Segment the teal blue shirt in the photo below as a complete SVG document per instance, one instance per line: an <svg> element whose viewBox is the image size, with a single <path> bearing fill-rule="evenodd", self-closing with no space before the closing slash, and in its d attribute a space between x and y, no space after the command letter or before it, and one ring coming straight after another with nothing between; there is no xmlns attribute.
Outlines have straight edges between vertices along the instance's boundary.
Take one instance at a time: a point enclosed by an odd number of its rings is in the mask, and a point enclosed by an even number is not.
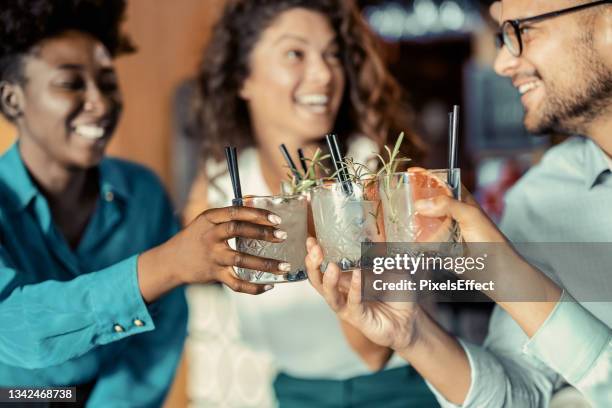
<svg viewBox="0 0 612 408"><path fill-rule="evenodd" d="M186 334L187 309L183 289L178 288L151 305L145 305L140 293L137 278L137 254L164 242L177 232L179 226L166 193L155 175L141 166L120 160L105 158L98 167L100 192L96 208L76 249L71 249L53 222L47 201L33 182L21 158L17 143L0 158L0 386L76 385L96 381L87 406L139 407L160 406L174 375Z"/></svg>

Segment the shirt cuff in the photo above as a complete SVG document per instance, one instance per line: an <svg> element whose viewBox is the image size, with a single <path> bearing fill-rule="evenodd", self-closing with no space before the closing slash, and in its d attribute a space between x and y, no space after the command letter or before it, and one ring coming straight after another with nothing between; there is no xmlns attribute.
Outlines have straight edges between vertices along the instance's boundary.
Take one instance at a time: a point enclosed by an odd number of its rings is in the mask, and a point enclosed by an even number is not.
<svg viewBox="0 0 612 408"><path fill-rule="evenodd" d="M568 293L564 291L561 298L549 316L533 337L523 347L524 353L536 357L562 375L570 383L574 385L581 380L590 370L603 351L608 345L611 337L609 328L601 322L574 300Z"/></svg>
<svg viewBox="0 0 612 408"><path fill-rule="evenodd" d="M89 294L94 312L97 317L100 335L97 342L101 344L110 343L132 335L150 331L155 329L155 325L141 294L138 282L137 269L137 254L108 268L91 274L98 275L89 288ZM102 280L98 274L102 274Z"/></svg>
<svg viewBox="0 0 612 408"><path fill-rule="evenodd" d="M494 385L492 379L503 378L504 374L503 369L499 363L492 357L487 350L483 348L458 339L465 352L469 362L471 375L470 382L470 387L462 405L457 405L450 402L442 395L427 381L427 384L443 408L460 408L488 406L495 406L494 401L491 400L491 387Z"/></svg>

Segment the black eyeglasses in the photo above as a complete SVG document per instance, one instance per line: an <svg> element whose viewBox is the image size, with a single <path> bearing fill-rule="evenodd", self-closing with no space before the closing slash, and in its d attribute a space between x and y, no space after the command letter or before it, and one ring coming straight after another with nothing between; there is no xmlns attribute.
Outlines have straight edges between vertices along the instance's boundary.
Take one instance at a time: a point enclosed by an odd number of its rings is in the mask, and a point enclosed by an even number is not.
<svg viewBox="0 0 612 408"><path fill-rule="evenodd" d="M528 22L536 22L585 9L604 4L612 4L612 0L601 0L576 6L527 18L521 19L507 20L502 23L500 32L496 34L496 42L498 47L506 46L508 50L514 57L518 57L522 54L523 46L521 35L522 30L521 25Z"/></svg>

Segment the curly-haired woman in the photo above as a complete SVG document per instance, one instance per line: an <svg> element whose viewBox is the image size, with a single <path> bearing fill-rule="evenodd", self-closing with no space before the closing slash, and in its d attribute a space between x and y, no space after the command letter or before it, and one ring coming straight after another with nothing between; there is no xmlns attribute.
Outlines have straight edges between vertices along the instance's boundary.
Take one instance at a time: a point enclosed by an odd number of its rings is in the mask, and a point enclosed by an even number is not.
<svg viewBox="0 0 612 408"><path fill-rule="evenodd" d="M122 104L112 57L133 48L119 29L125 6L124 0L2 0L0 4L0 112L18 129L18 140L0 159L0 385L5 386L76 386L77 401L95 407L159 407L174 374L185 337L187 312L182 283L220 281L244 292L260 293L267 289L241 282L231 274L234 254L225 241L235 233L280 242L275 236L278 217L268 212L249 209L224 208L208 210L178 235L178 223L160 182L150 171L129 162L103 157L119 117ZM249 257L248 261L263 267L267 260Z"/></svg>
<svg viewBox="0 0 612 408"><path fill-rule="evenodd" d="M400 131L406 131L408 116L397 85L387 72L375 49L375 43L365 26L353 1L337 0L230 0L214 30L197 78L199 97L195 108L196 130L203 143L202 170L193 187L186 211L187 219L208 207L226 204L231 197L230 180L222 165L222 146L229 143L240 147L239 165L245 193L260 195L276 194L288 170L277 147L283 142L292 153L302 147L307 155L323 145L322 136L332 131L344 136L349 156L364 162L385 144L392 144ZM307 282L277 285L275 290L256 299L230 295L219 287L192 286L188 290L191 318L188 343L189 393L194 402L245 407L272 404L271 392L262 392L274 383L274 393L281 407L360 406L435 406L435 400L424 382L413 369L393 358L383 371L390 351L373 345L348 325L342 325ZM419 141L408 132L404 153L417 159L421 151ZM217 315L231 316L234 310L235 328L215 321Z"/></svg>

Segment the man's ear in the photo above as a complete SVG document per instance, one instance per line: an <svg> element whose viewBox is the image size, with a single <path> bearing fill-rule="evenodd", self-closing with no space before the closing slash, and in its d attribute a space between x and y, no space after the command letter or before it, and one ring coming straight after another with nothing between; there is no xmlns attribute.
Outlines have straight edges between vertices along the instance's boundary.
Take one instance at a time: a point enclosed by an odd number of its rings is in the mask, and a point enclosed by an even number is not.
<svg viewBox="0 0 612 408"><path fill-rule="evenodd" d="M24 96L22 87L14 83L11 83L7 81L0 81L0 109L10 120L14 120L22 115L24 107Z"/></svg>

